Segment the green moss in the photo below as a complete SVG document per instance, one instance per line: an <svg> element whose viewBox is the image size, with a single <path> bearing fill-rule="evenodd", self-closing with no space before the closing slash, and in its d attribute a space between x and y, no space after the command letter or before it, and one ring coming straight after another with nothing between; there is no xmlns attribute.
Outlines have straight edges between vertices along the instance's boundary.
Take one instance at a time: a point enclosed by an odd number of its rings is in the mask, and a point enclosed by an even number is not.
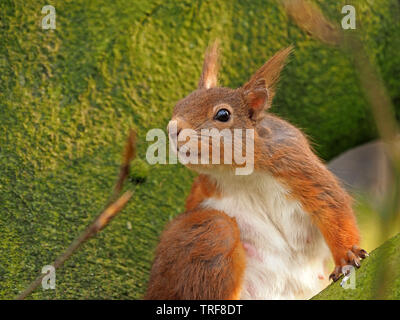
<svg viewBox="0 0 400 320"><path fill-rule="evenodd" d="M327 299L342 300L356 299L357 300L378 298L393 299L400 300L400 292L400 233L373 251L367 259L362 262L361 268L356 271L355 285L355 289L345 289L340 286L340 281L331 285L312 299L323 300ZM377 292L382 293L377 297ZM379 286L384 284L383 289ZM383 273L384 278L381 277Z"/></svg>
<svg viewBox="0 0 400 320"><path fill-rule="evenodd" d="M132 161L130 174L129 179L129 180L135 184L140 184L145 182L149 175L150 171L150 166L144 160L138 159L134 159L136 160Z"/></svg>
<svg viewBox="0 0 400 320"><path fill-rule="evenodd" d="M152 128L166 128L174 103L196 87L205 46L217 36L222 40L222 84L231 87L239 86L278 49L293 43L296 51L284 73L273 110L304 129L313 140L320 155L327 159L350 147L373 138L376 134L368 107L363 97L349 59L342 52L317 43L293 24L277 1L174 1L148 0L48 1L57 11L57 30L41 30L41 3L35 1L0 1L0 294L0 298L12 298L34 278L44 265L52 262L98 213L108 198L118 173L121 152L129 127L135 128L138 133L138 155L143 160L149 143L145 141L146 132ZM137 188L133 199L117 219L69 260L57 274L57 289L53 291L36 290L32 298L140 298L144 291L157 238L165 223L181 211L194 174L177 164L139 169L147 179ZM370 55L377 63L398 111L400 107L399 90L400 84L399 25L397 0L385 0L360 4L360 19ZM340 18L340 5L318 1L329 15Z"/></svg>

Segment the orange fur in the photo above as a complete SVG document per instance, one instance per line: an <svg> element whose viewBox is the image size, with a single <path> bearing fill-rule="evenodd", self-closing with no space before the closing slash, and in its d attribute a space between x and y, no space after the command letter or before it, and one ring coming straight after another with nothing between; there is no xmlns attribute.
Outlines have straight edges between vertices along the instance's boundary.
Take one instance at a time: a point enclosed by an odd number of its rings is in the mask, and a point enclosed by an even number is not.
<svg viewBox="0 0 400 320"><path fill-rule="evenodd" d="M270 107L279 75L292 48L281 50L259 69L243 87L237 89L217 88L218 48L215 43L207 52L198 89L177 103L174 109L172 120L177 120L179 133L180 129L189 128L197 130L215 128L221 130L238 128L255 130L255 171L270 173L291 191L288 196L296 199L311 216L313 222L317 225L330 249L336 265L334 281L340 274L343 263L353 263L367 254L363 250L358 248L359 235L351 205L351 199L341 187L337 180L312 151L306 138L302 132L282 119L262 111ZM209 209L203 209L201 205L204 200L221 196L221 192L211 178L214 165L199 165L187 165L202 172L209 170L210 175L202 174L196 179L186 203L186 212L180 215L169 224L161 236L152 268L146 299L236 299L240 297L245 266L245 255L236 221L223 212ZM215 108L222 104L231 111L232 117L227 121L220 122L214 119ZM233 162L228 169L237 165Z"/></svg>
<svg viewBox="0 0 400 320"><path fill-rule="evenodd" d="M268 92L266 108L270 107L272 103L273 98L275 95L276 86L278 82L281 71L285 65L288 57L293 50L293 46L290 46L284 49L283 49L278 52L271 58L259 69L257 71L246 84L242 87L245 92L247 91L254 92L254 89L260 87L260 84L264 86L264 87Z"/></svg>
<svg viewBox="0 0 400 320"><path fill-rule="evenodd" d="M202 74L198 86L199 89L206 89L217 86L218 77L217 77L219 65L218 62L218 49L219 45L217 41L215 41L212 46L210 46L206 53L204 60Z"/></svg>
<svg viewBox="0 0 400 320"><path fill-rule="evenodd" d="M330 172L312 151L306 138L298 129L283 120L271 115L265 115L260 124L267 126L269 132L263 137L256 139L255 161L257 170L268 170L292 191L291 196L299 200L307 212L311 214L313 222L318 226L330 249L336 265L340 265L342 259L347 260L347 251L351 249L353 245L358 245L360 240L355 218L352 208L352 199L341 187L334 175ZM283 130L288 137L283 141L278 142L276 137ZM264 150L269 150L267 158Z"/></svg>
<svg viewBox="0 0 400 320"><path fill-rule="evenodd" d="M163 233L156 252L156 257L151 272L150 280L145 299L233 299L239 297L245 265L245 254L240 239L239 230L235 221L222 212L214 210L198 210L184 213L172 221Z"/></svg>
<svg viewBox="0 0 400 320"><path fill-rule="evenodd" d="M211 181L207 176L203 175L199 175L194 182L190 193L186 201L186 211L192 210L196 208L206 199L212 197L219 197L220 195L214 182Z"/></svg>

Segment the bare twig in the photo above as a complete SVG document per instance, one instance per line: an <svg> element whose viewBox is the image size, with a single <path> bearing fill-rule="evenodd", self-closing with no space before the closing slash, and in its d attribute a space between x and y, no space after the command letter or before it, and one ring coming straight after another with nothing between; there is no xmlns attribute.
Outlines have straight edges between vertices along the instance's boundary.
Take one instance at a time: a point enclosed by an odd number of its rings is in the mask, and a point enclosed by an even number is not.
<svg viewBox="0 0 400 320"><path fill-rule="evenodd" d="M125 181L129 174L129 165L136 155L135 132L131 130L125 146L122 164L120 170L119 177L114 189L113 193L106 207L86 229L71 244L64 253L57 258L52 265L56 269L62 266L67 259L71 257L76 250L86 241L95 235L105 227L125 206L133 194L131 190L126 191L123 195L117 198L122 189L124 181ZM18 300L24 299L34 291L41 283L46 274L41 274L21 293L15 298Z"/></svg>
<svg viewBox="0 0 400 320"><path fill-rule="evenodd" d="M378 72L370 60L359 37L355 34L350 35L346 34L336 25L327 19L316 5L306 0L281 0L286 10L299 27L312 36L324 43L336 46L351 54L354 64L359 76L360 81L371 107L379 133L382 138L387 145L388 154L391 158L393 165L398 166L400 158L399 150L397 141L399 132L392 103L381 78Z"/></svg>
<svg viewBox="0 0 400 320"><path fill-rule="evenodd" d="M302 0L281 0L287 12L296 23L300 27L307 33L317 39L325 43L333 45L340 45L341 41L343 35L337 27L327 19L326 19L317 6L312 3Z"/></svg>
<svg viewBox="0 0 400 320"><path fill-rule="evenodd" d="M114 188L114 192L113 196L115 197L121 192L123 185L124 181L125 181L129 174L129 170L131 161L136 157L136 133L132 130L130 130L129 136L128 136L124 150L123 159L120 170L120 172L118 180Z"/></svg>

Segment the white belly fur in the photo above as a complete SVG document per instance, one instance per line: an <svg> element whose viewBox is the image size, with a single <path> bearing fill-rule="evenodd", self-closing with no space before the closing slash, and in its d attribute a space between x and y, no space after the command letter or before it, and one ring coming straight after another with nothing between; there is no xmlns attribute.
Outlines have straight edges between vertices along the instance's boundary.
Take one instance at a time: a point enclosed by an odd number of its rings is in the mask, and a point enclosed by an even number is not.
<svg viewBox="0 0 400 320"><path fill-rule="evenodd" d="M308 299L322 290L328 282L324 265L330 256L329 250L317 227L312 224L310 217L302 208L301 204L297 201L287 197L289 191L271 175L263 173L249 176L219 177L217 181L222 191L222 198L211 198L204 201L202 206L223 211L231 217L235 217L240 230L242 242L253 248L251 255L247 250L246 268L241 296L242 299Z"/></svg>

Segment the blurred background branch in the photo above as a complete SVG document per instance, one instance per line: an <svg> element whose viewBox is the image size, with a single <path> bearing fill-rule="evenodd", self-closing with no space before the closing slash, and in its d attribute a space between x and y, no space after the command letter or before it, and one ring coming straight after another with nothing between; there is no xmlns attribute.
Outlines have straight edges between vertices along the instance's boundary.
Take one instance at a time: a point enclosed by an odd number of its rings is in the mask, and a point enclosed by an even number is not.
<svg viewBox="0 0 400 320"><path fill-rule="evenodd" d="M361 86L372 110L376 125L393 169L393 176L390 180L391 186L384 197L380 212L380 239L379 243L383 243L394 223L399 223L400 187L400 151L399 128L396 119L393 105L379 72L369 58L360 37L360 31L352 30L343 30L337 25L327 19L319 8L315 4L305 0L282 0L287 12L300 28L318 40L326 44L338 47L346 54L350 55L358 75ZM389 263L389 257L382 254L379 258L382 262L379 266L378 272L375 276L375 289L374 298L379 299L386 298L388 284L394 281L395 269L400 267Z"/></svg>

